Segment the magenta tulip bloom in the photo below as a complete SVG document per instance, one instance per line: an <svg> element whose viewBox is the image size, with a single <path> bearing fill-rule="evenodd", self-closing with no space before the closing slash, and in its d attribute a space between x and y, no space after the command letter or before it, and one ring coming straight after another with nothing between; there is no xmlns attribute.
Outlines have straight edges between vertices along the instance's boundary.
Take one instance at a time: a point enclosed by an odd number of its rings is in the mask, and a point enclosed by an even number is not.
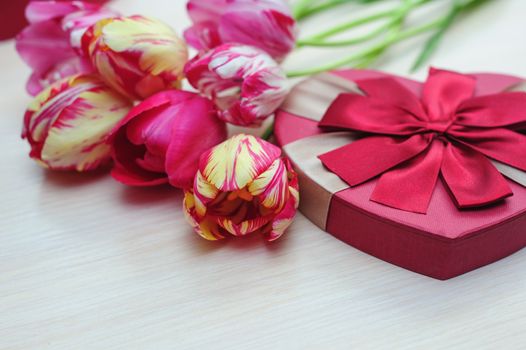
<svg viewBox="0 0 526 350"><path fill-rule="evenodd" d="M288 5L284 0L189 0L187 6L189 15L194 24L185 33L185 38L190 45L199 50L205 51L225 43L233 42L257 47L265 51L277 60L281 60L295 47L296 32L295 23Z"/></svg>
<svg viewBox="0 0 526 350"><path fill-rule="evenodd" d="M180 188L187 188L192 186L193 179L198 168L199 158L203 152L226 139L226 125L216 117L216 111L212 102L194 93L178 90L172 90L158 93L145 100L134 108L125 119L118 124L112 133L114 152L113 157L115 165L111 175L121 183L132 186L153 186L169 182L173 186Z"/></svg>
<svg viewBox="0 0 526 350"><path fill-rule="evenodd" d="M31 95L35 95L54 82L59 80L68 75L79 73L87 73L93 70L89 61L81 57L80 39L87 28L102 18L112 17L117 14L105 8L101 4L81 1L33 1L26 7L26 16L30 24L16 37L16 48L22 59L32 68L33 72L26 88Z"/></svg>
<svg viewBox="0 0 526 350"><path fill-rule="evenodd" d="M208 52L198 56L188 62L185 68L185 73L190 84L204 95L214 101L219 110L218 114L221 119L232 124L243 126L259 126L267 117L271 116L282 103L288 94L289 89L286 77L280 66L268 55L259 49L249 46L233 44L224 44Z"/></svg>

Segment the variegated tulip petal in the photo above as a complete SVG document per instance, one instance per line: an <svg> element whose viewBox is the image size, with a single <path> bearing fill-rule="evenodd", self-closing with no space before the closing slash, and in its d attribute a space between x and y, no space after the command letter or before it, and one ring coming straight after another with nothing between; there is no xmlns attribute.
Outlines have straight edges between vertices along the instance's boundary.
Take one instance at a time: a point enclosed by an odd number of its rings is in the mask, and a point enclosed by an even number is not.
<svg viewBox="0 0 526 350"><path fill-rule="evenodd" d="M49 133L50 127L59 116L64 107L72 103L77 97L81 93L97 86L99 86L100 82L90 81L83 83L79 77L75 76L60 81L41 92L29 105L24 118L24 122L22 138L27 138L31 146L31 151L30 156L35 159L41 159L42 149Z"/></svg>
<svg viewBox="0 0 526 350"><path fill-rule="evenodd" d="M297 211L299 203L299 194L297 190L293 187L289 187L290 195L288 200L285 206L281 212L276 216L272 222L271 229L265 233L265 238L269 241L274 241L281 237L292 223L294 217Z"/></svg>
<svg viewBox="0 0 526 350"><path fill-rule="evenodd" d="M280 106L289 90L287 79L280 66L266 53L256 48L244 45L234 44L223 44L206 53L197 56L186 65L185 72L190 83L203 94L214 101L219 110L219 116L222 120L236 125L257 127Z"/></svg>
<svg viewBox="0 0 526 350"><path fill-rule="evenodd" d="M159 91L179 87L183 74L183 69L188 57L186 45L175 33L170 27L161 22L140 16L130 16L99 21L95 26L91 27L83 37L82 41L83 49L91 58L96 68L108 84L118 91L133 99L143 99L150 96Z"/></svg>
<svg viewBox="0 0 526 350"><path fill-rule="evenodd" d="M199 235L204 238L211 241L223 239L225 237L219 232L221 231L218 225L213 221L206 218L202 219L199 219L196 213L195 208L195 202L194 197L191 191L185 191L184 203L183 204L185 217L190 224Z"/></svg>
<svg viewBox="0 0 526 350"><path fill-rule="evenodd" d="M218 196L219 192L216 186L207 181L207 179L202 175L201 171L198 171L195 177L194 184L194 191L196 211L197 211L199 215L204 216L206 213L206 204L214 200Z"/></svg>
<svg viewBox="0 0 526 350"><path fill-rule="evenodd" d="M59 116L51 125L47 139L42 150L42 161L54 169L74 169L81 171L93 169L103 162L107 161L110 157L111 147L106 142L107 136L110 131L129 111L129 103L119 95L104 87L97 87L81 93L70 105L63 109Z"/></svg>
<svg viewBox="0 0 526 350"><path fill-rule="evenodd" d="M287 171L284 164L281 159L276 159L265 172L262 173L248 185L248 189L251 194L260 198L261 204L267 208L277 211L281 210L285 204L288 198L288 180Z"/></svg>
<svg viewBox="0 0 526 350"><path fill-rule="evenodd" d="M89 10L90 9L74 12L65 16L61 22L62 29L70 35L70 43L73 48L80 50L82 44L81 40L83 35L90 26L101 20L115 17L120 15L116 12L109 9L97 7L97 8Z"/></svg>
<svg viewBox="0 0 526 350"><path fill-rule="evenodd" d="M290 89L287 83L286 77L282 69L276 67L259 71L250 76L245 80L243 85L240 104L241 114L247 114L260 121L273 114L281 105L289 93Z"/></svg>
<svg viewBox="0 0 526 350"><path fill-rule="evenodd" d="M217 221L219 225L231 234L235 236L243 236L258 230L264 226L269 223L272 218L271 216L261 216L253 219L245 220L239 223L234 222L234 221L228 218L218 218Z"/></svg>
<svg viewBox="0 0 526 350"><path fill-rule="evenodd" d="M200 170L206 180L211 184L222 191L234 191L243 188L264 171L280 156L281 150L277 147L265 141L250 135L239 134L220 144L202 155L200 163Z"/></svg>

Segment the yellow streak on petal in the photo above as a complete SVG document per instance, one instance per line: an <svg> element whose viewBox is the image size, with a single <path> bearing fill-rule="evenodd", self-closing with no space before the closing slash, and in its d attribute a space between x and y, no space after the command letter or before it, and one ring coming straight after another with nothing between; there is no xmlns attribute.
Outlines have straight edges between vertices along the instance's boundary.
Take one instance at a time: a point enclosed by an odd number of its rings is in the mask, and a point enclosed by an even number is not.
<svg viewBox="0 0 526 350"><path fill-rule="evenodd" d="M128 102L119 95L108 90L100 90L97 92L87 91L80 94L78 98L68 107L62 111L54 125L50 130L42 151L42 160L55 168L74 168L79 171L87 170L96 167L99 163L109 159L111 148L105 144L106 138L111 129L127 114L130 108Z"/></svg>
<svg viewBox="0 0 526 350"><path fill-rule="evenodd" d="M205 218L202 222L198 222L194 217L193 212L195 208L195 198L192 193L187 191L184 198L184 211L185 217L190 224L194 229L194 231L200 235L203 238L207 240L214 241L225 238L219 233L219 228L216 224Z"/></svg>
<svg viewBox="0 0 526 350"><path fill-rule="evenodd" d="M212 149L209 155L203 174L210 183L221 190L233 191L244 187L255 178L265 165L270 163L270 156L262 145L255 136L240 134L233 137Z"/></svg>
<svg viewBox="0 0 526 350"><path fill-rule="evenodd" d="M112 50L118 52L131 51L143 53L140 63L141 69L155 75L159 75L165 72L169 72L175 77L181 77L184 65L188 59L188 54L186 45L169 26L159 21L138 16L121 18L108 23L102 28L103 42Z"/></svg>
<svg viewBox="0 0 526 350"><path fill-rule="evenodd" d="M287 173L284 165L281 159L276 159L267 170L259 175L254 181L249 184L248 189L251 194L255 196L260 196L261 194L263 198L262 205L268 208L274 208L281 211L287 200L287 193L288 189L287 180Z"/></svg>

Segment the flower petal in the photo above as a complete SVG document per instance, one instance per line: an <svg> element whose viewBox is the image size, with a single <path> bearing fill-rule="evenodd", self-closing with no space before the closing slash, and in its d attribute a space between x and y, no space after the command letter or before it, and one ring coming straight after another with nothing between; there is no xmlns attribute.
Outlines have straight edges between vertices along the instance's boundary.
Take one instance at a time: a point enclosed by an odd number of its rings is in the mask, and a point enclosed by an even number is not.
<svg viewBox="0 0 526 350"><path fill-rule="evenodd" d="M217 28L213 23L209 22L202 22L195 24L184 31L184 37L187 43L191 46L198 50L209 50L217 46L221 43L219 35Z"/></svg>
<svg viewBox="0 0 526 350"><path fill-rule="evenodd" d="M165 168L168 175L171 185L180 188L187 188L192 186L194 177L199 167L199 161L202 153L222 142L227 138L226 124L217 118L215 109L213 103L207 99L195 94L185 103L178 105L177 116L176 122L171 129L171 136L166 155L166 161Z"/></svg>
<svg viewBox="0 0 526 350"><path fill-rule="evenodd" d="M296 33L295 22L292 16L274 9L268 8L257 8L253 2L242 4L231 4L227 11L221 17L219 28L220 36L224 42L235 42L260 48L278 60L282 60L295 46Z"/></svg>
<svg viewBox="0 0 526 350"><path fill-rule="evenodd" d="M187 8L188 14L194 23L209 21L217 23L221 15L228 3L228 0L189 0L187 4Z"/></svg>
<svg viewBox="0 0 526 350"><path fill-rule="evenodd" d="M81 10L83 6L95 6L95 5L84 3L80 1L30 1L26 8L26 18L30 23L34 23L48 21L62 17L76 11Z"/></svg>
<svg viewBox="0 0 526 350"><path fill-rule="evenodd" d="M170 27L159 21L140 16L130 16L101 20L84 34L82 41L83 50L91 59L95 67L108 84L116 90L132 99L144 99L160 91L172 88L178 88L183 75L183 69L188 57L187 49L185 44Z"/></svg>
<svg viewBox="0 0 526 350"><path fill-rule="evenodd" d="M273 114L276 109L280 106L289 90L286 77L279 65L266 53L256 48L244 45L234 44L224 44L204 54L197 56L188 63L185 68L185 73L191 85L197 89L205 96L213 100L218 108L220 118L230 123L243 126L258 126L266 118Z"/></svg>
<svg viewBox="0 0 526 350"><path fill-rule="evenodd" d="M93 169L103 162L107 161L110 157L111 147L106 142L108 134L115 124L127 114L130 108L129 102L108 88L101 85L80 93L67 107L62 110L51 126L42 151L42 160L53 169L74 169L81 171Z"/></svg>
<svg viewBox="0 0 526 350"><path fill-rule="evenodd" d="M34 70L38 72L46 72L59 63L76 56L75 51L70 47L68 34L63 31L58 23L51 21L46 21L33 24L25 28L16 38L16 49L23 60Z"/></svg>
<svg viewBox="0 0 526 350"><path fill-rule="evenodd" d="M281 154L281 150L277 147L265 141L250 135L239 134L220 144L202 155L200 162L200 170L206 180L211 184L222 191L232 191L240 189L244 187L270 166Z"/></svg>
<svg viewBox="0 0 526 350"><path fill-rule="evenodd" d="M217 224L213 221L207 218L199 218L196 213L195 206L195 199L191 191L185 191L184 201L183 204L185 217L190 224L199 235L205 239L213 241L222 239L225 237L221 234L221 230Z"/></svg>
<svg viewBox="0 0 526 350"><path fill-rule="evenodd" d="M235 236L243 236L247 234L252 233L258 230L267 224L271 220L271 216L261 216L253 219L245 220L239 223L236 223L232 220L228 218L219 218L217 221L219 225L231 234Z"/></svg>
<svg viewBox="0 0 526 350"><path fill-rule="evenodd" d="M271 229L265 233L265 238L269 241L274 241L281 237L292 223L298 207L299 205L299 193L297 189L289 185L290 196L285 206L281 212L276 216L272 222Z"/></svg>
<svg viewBox="0 0 526 350"><path fill-rule="evenodd" d="M197 211L199 215L204 216L207 210L206 205L217 197L220 191L212 184L207 181L200 171L198 171L195 178L194 183L194 191L196 211Z"/></svg>
<svg viewBox="0 0 526 350"><path fill-rule="evenodd" d="M35 96L43 90L58 81L78 74L85 74L94 72L90 62L80 57L73 57L57 64L48 71L34 71L27 83L26 88L30 95Z"/></svg>
<svg viewBox="0 0 526 350"><path fill-rule="evenodd" d="M251 194L255 196L259 196L261 200L261 204L267 208L277 211L281 210L285 204L288 198L288 177L285 165L281 159L276 159L267 170L262 173L248 185L248 189Z"/></svg>

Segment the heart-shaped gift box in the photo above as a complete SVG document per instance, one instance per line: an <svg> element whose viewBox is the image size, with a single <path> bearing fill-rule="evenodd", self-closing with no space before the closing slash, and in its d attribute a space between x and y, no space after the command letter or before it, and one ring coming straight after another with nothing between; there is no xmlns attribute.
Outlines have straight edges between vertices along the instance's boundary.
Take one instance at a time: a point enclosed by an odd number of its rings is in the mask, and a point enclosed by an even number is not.
<svg viewBox="0 0 526 350"><path fill-rule="evenodd" d="M364 95L359 83L380 78L388 78L420 99L424 84L411 80L375 71L363 70L345 70L317 75L296 85L276 117L275 134L278 142L292 162L300 177L301 199L300 209L311 221L332 235L356 248L381 259L412 271L443 280L451 278L496 261L517 251L526 246L526 174L514 166L490 159L494 167L507 177L502 181L509 192L497 201L476 206L461 206L455 199L455 194L445 181L435 180L424 211L401 209L372 200L380 175L351 186L321 162L319 156L372 135L347 131L337 131L320 128L319 122L327 117L328 110L333 108L337 97L346 94ZM474 96L485 96L514 91L526 91L526 86L522 78L498 74L467 74L473 81ZM396 188L391 194L396 203L404 193L397 193ZM444 96L453 95L454 88L448 88L441 92ZM374 158L383 156L371 150L370 154L360 155ZM482 196L489 188L475 188ZM502 106L502 102L496 101L492 106ZM334 168L339 168L338 162L333 160ZM348 166L353 171L353 163ZM440 171L440 179L445 176Z"/></svg>

